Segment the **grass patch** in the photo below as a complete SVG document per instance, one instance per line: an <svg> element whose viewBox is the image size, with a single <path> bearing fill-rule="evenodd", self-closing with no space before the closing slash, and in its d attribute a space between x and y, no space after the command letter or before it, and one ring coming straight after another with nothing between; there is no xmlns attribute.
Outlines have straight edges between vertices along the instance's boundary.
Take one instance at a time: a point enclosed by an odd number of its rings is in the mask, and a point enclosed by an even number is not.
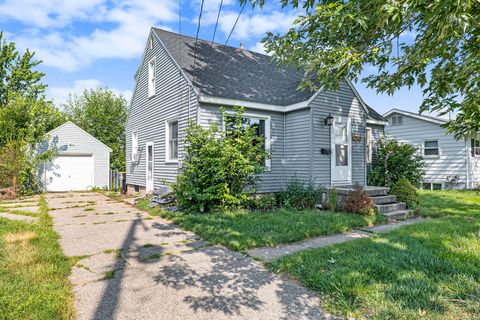
<svg viewBox="0 0 480 320"><path fill-rule="evenodd" d="M64 256L58 242L58 235L54 232L46 203L43 196L40 200L39 223L27 223L0 218L0 318L5 319L74 319L73 297L71 291L71 286L67 278L70 272L70 260Z"/></svg>
<svg viewBox="0 0 480 320"><path fill-rule="evenodd" d="M100 221L98 222L94 222L93 225L96 225L105 224L108 222L106 221Z"/></svg>
<svg viewBox="0 0 480 320"><path fill-rule="evenodd" d="M117 258L121 257L121 255L123 251L123 249L107 249L103 251L103 253L108 254L115 254L116 259Z"/></svg>
<svg viewBox="0 0 480 320"><path fill-rule="evenodd" d="M25 211L13 209L10 210L9 209L2 211L1 209L0 212L3 212L11 214L26 216L34 217L38 217L42 214L39 212L35 212Z"/></svg>
<svg viewBox="0 0 480 320"><path fill-rule="evenodd" d="M148 244L144 244L142 247L144 248L148 248L156 246L155 245L150 243L146 243Z"/></svg>
<svg viewBox="0 0 480 320"><path fill-rule="evenodd" d="M171 220L176 224L183 228L194 232L212 243L224 245L234 250L243 250L258 247L271 246L279 244L296 242L308 238L345 232L355 228L364 227L383 222L383 217L370 217L344 213L328 212L313 210L296 211L290 210L278 210L267 212L252 212L244 210L238 210L229 212L213 214L197 214L173 213L165 212L162 216Z"/></svg>
<svg viewBox="0 0 480 320"><path fill-rule="evenodd" d="M87 207L83 210L86 211L94 211L95 209L95 207Z"/></svg>
<svg viewBox="0 0 480 320"><path fill-rule="evenodd" d="M92 256L93 255L81 255L79 256L73 256L69 257L70 265L73 266L77 264L80 261L84 259L86 259Z"/></svg>
<svg viewBox="0 0 480 320"><path fill-rule="evenodd" d="M421 191L421 215L438 218L403 227L386 234L318 249L304 251L269 262L267 267L276 272L286 272L298 279L306 286L322 295L322 307L329 311L343 316L366 317L374 319L415 319L423 317L429 319L480 319L480 196L478 192L464 191L437 191L431 192Z"/></svg>

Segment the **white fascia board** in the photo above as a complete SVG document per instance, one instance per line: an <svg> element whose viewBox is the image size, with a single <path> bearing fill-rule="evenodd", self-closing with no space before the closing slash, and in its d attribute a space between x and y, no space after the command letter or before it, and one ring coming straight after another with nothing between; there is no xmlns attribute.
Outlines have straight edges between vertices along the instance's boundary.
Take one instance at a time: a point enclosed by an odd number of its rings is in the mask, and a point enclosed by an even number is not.
<svg viewBox="0 0 480 320"><path fill-rule="evenodd" d="M267 111L283 112L288 112L309 107L310 98L309 100L286 106L275 105L271 104L267 104L240 100L225 98L210 96L201 94L199 97L199 101L203 103L213 104L217 105L234 106L240 106L252 109L262 110Z"/></svg>
<svg viewBox="0 0 480 320"><path fill-rule="evenodd" d="M388 122L386 121L371 119L366 119L366 123L369 124L381 125L386 126L388 125Z"/></svg>
<svg viewBox="0 0 480 320"><path fill-rule="evenodd" d="M387 117L391 115L392 114L396 113L407 116L434 123L439 124L443 124L447 123L447 121L440 118L438 118L428 117L416 114L415 113L399 109L394 108L384 114L383 117Z"/></svg>

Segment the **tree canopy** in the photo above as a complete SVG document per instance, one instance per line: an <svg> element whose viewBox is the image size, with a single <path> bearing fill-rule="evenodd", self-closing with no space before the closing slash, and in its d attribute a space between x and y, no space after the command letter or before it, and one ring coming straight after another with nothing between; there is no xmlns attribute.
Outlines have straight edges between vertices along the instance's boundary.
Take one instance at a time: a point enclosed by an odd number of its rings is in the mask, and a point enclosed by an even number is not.
<svg viewBox="0 0 480 320"><path fill-rule="evenodd" d="M459 138L475 134L480 130L480 2L476 0L458 1L454 0L432 1L403 0L397 1L373 0L282 0L282 5L304 9L305 13L297 18L292 27L284 34L268 33L264 40L266 51L272 53L278 63L289 64L305 71L301 87L336 89L343 78L359 80L365 67L370 66L379 71L360 80L382 93L392 94L403 86L410 87L417 85L423 90L424 99L420 107L420 111L435 111L442 115L451 112L458 112L457 117L445 126ZM253 3L263 5L263 1L253 1ZM404 36L410 33L411 39Z"/></svg>
<svg viewBox="0 0 480 320"><path fill-rule="evenodd" d="M62 114L55 108L51 101L46 100L44 93L46 86L41 81L44 74L35 69L41 62L34 59L34 54L27 50L23 55L19 54L14 43L3 40L3 35L0 31L0 141L0 145L6 145L7 140L23 140L31 144L38 142L49 131L64 121Z"/></svg>
<svg viewBox="0 0 480 320"><path fill-rule="evenodd" d="M112 149L111 160L111 168L125 169L125 126L127 115L127 101L122 95L118 95L107 88L98 88L96 89L84 90L81 95L70 95L69 100L62 106L69 120L70 120L101 141Z"/></svg>

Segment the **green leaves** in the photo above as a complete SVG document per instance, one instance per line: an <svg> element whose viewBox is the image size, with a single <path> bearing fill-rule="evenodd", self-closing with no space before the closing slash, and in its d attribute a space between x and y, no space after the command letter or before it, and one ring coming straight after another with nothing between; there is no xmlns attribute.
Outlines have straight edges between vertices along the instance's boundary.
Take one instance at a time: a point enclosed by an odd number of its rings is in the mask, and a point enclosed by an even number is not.
<svg viewBox="0 0 480 320"><path fill-rule="evenodd" d="M68 100L63 106L63 108L69 120L70 120L101 141L112 149L110 168L117 168L123 171L126 167L125 160L125 125L127 117L127 100L121 95L117 95L107 88L99 88L97 89L84 90L81 95L71 95Z"/></svg>
<svg viewBox="0 0 480 320"><path fill-rule="evenodd" d="M222 109L222 120L225 125L225 130L214 124L207 128L191 123L186 130L186 155L176 181L174 188L180 207L185 210L197 212L208 212L220 208L230 208L237 207L247 200L247 195L254 191L259 178L259 174L265 170L265 160L268 156L264 148L264 138L257 135L256 127L251 125L244 116L244 109L235 107L233 115Z"/></svg>
<svg viewBox="0 0 480 320"><path fill-rule="evenodd" d="M291 29L282 35L270 33L263 39L267 52L272 52L277 63L292 65L306 72L300 87L335 89L344 78L354 80L358 79L366 64L376 69L377 73L362 79L368 86L380 92L392 94L403 87L420 86L423 90L425 98L420 108L421 111L435 111L441 113L458 112L459 116L447 124L448 130L456 135L458 139L477 133L480 129L480 28L479 20L480 8L478 1L424 1L404 0L400 1L366 0L343 1L319 0L290 1L284 0L283 5L290 5L295 8L304 7L307 11L295 21Z"/></svg>

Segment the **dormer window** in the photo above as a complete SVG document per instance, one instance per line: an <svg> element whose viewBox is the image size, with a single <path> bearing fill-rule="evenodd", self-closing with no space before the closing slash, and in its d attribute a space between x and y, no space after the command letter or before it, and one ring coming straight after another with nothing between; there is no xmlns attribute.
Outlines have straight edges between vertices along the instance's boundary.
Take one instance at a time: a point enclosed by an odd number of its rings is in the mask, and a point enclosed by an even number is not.
<svg viewBox="0 0 480 320"><path fill-rule="evenodd" d="M148 67L148 96L150 97L155 95L156 83L156 72L155 58L154 58L149 62Z"/></svg>

